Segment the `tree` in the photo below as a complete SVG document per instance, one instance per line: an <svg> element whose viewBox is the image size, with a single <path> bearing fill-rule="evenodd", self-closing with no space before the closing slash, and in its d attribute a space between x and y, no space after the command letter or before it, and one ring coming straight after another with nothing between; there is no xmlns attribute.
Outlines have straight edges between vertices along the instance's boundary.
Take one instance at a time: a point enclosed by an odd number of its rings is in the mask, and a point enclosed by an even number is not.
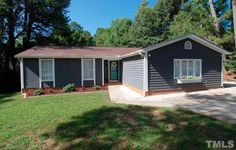
<svg viewBox="0 0 236 150"><path fill-rule="evenodd" d="M160 41L161 40L157 37L155 32L156 30L155 22L156 20L155 14L153 9L148 6L148 2L145 0L144 0L141 5L140 5L134 21L131 27L130 37L131 41L131 46L140 47L145 47L151 45Z"/></svg>
<svg viewBox="0 0 236 150"><path fill-rule="evenodd" d="M229 56L229 58L230 59L226 60L225 66L226 70L227 70L231 73L236 74L236 54L234 53L233 55Z"/></svg>
<svg viewBox="0 0 236 150"><path fill-rule="evenodd" d="M82 31L81 37L80 42L81 40L81 45L84 46L93 46L94 44L94 42L90 32L88 31Z"/></svg>
<svg viewBox="0 0 236 150"><path fill-rule="evenodd" d="M71 22L69 25L63 28L58 29L54 30L51 36L51 42L56 45L73 46L85 46L92 45L92 39L91 35L88 31L84 31L82 26L76 22Z"/></svg>
<svg viewBox="0 0 236 150"><path fill-rule="evenodd" d="M109 28L105 29L107 28L98 28L94 37L94 39L96 46L106 46L104 47L108 46L111 46L110 37L110 30Z"/></svg>
<svg viewBox="0 0 236 150"><path fill-rule="evenodd" d="M236 47L236 0L232 0L232 4L233 14L233 19L234 29L234 33L235 45L235 49Z"/></svg>
<svg viewBox="0 0 236 150"><path fill-rule="evenodd" d="M130 42L128 36L129 38L130 27L131 29L132 22L131 20L126 18L122 18L122 19L113 20L112 23L111 27L110 28L110 40L111 44L109 45L121 47L128 46Z"/></svg>
<svg viewBox="0 0 236 150"><path fill-rule="evenodd" d="M219 41L215 35L215 30L212 17L210 14L210 11L207 0L199 0L197 1L189 1L185 3L182 7L180 12L176 15L175 14L174 20L169 27L169 37L176 37L176 36L188 33L193 33L199 36L207 39L212 41L219 42Z"/></svg>
<svg viewBox="0 0 236 150"><path fill-rule="evenodd" d="M186 2L184 1L186 0L159 0L156 4L154 8L155 18L155 29L156 37L157 35L160 39L160 41L166 40L168 37L168 30L169 26L173 20L174 16L179 13L182 3Z"/></svg>
<svg viewBox="0 0 236 150"><path fill-rule="evenodd" d="M216 11L215 9L213 0L209 0L210 8L212 16L214 21L214 25L217 37L218 35L219 37L220 31L220 27L217 16Z"/></svg>
<svg viewBox="0 0 236 150"><path fill-rule="evenodd" d="M68 21L68 17L66 15L67 11L66 10L70 3L70 0L63 0L59 1L49 0L45 1L33 0L0 0L0 17L1 23L0 27L1 33L1 45L8 45L3 49L3 53L5 53L5 64L6 68L4 70L8 71L9 66L13 66L13 70L16 70L15 66L16 60L13 56L17 53L28 48L33 44L38 42L36 40L38 36L43 36L47 38L52 32L55 28L59 28L66 25ZM16 40L17 42L17 47L16 47Z"/></svg>

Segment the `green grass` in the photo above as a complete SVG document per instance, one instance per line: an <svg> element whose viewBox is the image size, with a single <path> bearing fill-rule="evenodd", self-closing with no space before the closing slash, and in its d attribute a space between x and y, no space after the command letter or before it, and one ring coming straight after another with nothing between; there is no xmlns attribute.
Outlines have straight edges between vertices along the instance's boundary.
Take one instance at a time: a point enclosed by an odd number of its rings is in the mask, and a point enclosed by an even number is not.
<svg viewBox="0 0 236 150"><path fill-rule="evenodd" d="M17 93L5 95L0 95L0 149L92 149L162 149L207 149L206 140L234 140L236 143L236 126L221 121L184 110L176 109L159 108L112 104L108 102L108 92L95 92L88 94L68 94L53 96L35 97L24 99Z"/></svg>

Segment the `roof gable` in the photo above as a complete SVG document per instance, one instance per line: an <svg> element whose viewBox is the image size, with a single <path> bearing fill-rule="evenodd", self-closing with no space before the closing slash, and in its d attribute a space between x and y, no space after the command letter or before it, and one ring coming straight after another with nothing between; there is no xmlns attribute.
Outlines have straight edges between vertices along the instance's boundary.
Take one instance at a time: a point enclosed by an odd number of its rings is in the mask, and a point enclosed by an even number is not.
<svg viewBox="0 0 236 150"><path fill-rule="evenodd" d="M189 39L188 38L192 40L209 48L212 50L216 51L222 54L227 55L231 54L231 53L220 47L216 45L209 41L199 37L193 34L189 34L187 35L181 36L174 39L162 42L145 48L143 50L147 52L158 49L159 48L175 43L185 39Z"/></svg>

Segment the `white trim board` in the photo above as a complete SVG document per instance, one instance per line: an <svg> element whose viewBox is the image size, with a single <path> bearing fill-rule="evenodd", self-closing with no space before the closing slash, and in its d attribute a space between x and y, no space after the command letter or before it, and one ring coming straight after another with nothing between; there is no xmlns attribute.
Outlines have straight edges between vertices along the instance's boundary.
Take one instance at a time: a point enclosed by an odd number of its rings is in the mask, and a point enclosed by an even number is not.
<svg viewBox="0 0 236 150"><path fill-rule="evenodd" d="M104 85L104 59L102 59L102 85Z"/></svg>
<svg viewBox="0 0 236 150"><path fill-rule="evenodd" d="M21 86L21 91L23 91L24 87L24 68L23 64L24 66L23 59L24 58L20 59L20 72Z"/></svg>

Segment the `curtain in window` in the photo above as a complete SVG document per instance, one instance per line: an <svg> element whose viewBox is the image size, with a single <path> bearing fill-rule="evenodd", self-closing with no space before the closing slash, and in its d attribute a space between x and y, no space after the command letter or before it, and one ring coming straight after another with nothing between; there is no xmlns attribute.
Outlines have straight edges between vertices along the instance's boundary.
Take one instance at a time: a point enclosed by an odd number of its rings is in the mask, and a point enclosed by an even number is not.
<svg viewBox="0 0 236 150"><path fill-rule="evenodd" d="M196 77L200 77L201 75L201 69L200 71L201 66L201 62L200 61L196 61L195 64L195 75Z"/></svg>
<svg viewBox="0 0 236 150"><path fill-rule="evenodd" d="M180 61L179 60L175 60L174 65L174 76L175 78L179 78L180 76Z"/></svg>
<svg viewBox="0 0 236 150"><path fill-rule="evenodd" d="M46 60L42 59L41 62L41 80L44 81L53 81L53 60Z"/></svg>
<svg viewBox="0 0 236 150"><path fill-rule="evenodd" d="M191 59L176 59L178 60L174 60L174 78L188 77L192 76L193 77L201 77L201 60Z"/></svg>
<svg viewBox="0 0 236 150"><path fill-rule="evenodd" d="M84 71L83 75L85 80L93 80L94 76L93 78L93 59L84 59L83 62L83 73Z"/></svg>

